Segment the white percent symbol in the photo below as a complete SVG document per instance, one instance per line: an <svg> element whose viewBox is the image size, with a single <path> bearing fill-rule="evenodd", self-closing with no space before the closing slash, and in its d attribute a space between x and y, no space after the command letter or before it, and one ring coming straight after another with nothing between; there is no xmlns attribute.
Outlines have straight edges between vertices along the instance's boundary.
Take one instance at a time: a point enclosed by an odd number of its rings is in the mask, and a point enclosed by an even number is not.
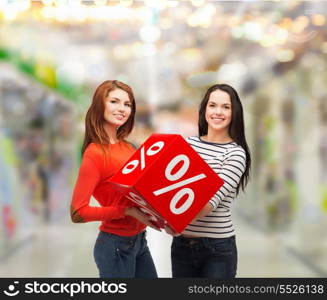
<svg viewBox="0 0 327 300"><path fill-rule="evenodd" d="M132 172L138 167L138 166L140 162L141 168L142 171L144 169L146 164L145 162L145 154L147 155L146 156L151 156L155 155L159 152L161 151L164 146L164 142L162 141L158 141L150 146L145 153L145 151L144 146L141 148L140 153L140 160L136 159L131 161L123 168L122 173L124 174L128 174Z"/></svg>
<svg viewBox="0 0 327 300"><path fill-rule="evenodd" d="M125 197L129 199L134 202L135 202L140 205L139 209L143 212L148 214L152 217L149 218L154 221L159 221L157 217L158 217L155 213L147 208L147 204L143 198L136 194L132 192L130 192L128 193L130 194Z"/></svg>
<svg viewBox="0 0 327 300"><path fill-rule="evenodd" d="M129 195L125 196L129 199L134 202L138 203L140 205L145 206L147 205L144 199L138 195L132 192L129 192Z"/></svg>
<svg viewBox="0 0 327 300"><path fill-rule="evenodd" d="M182 178L188 170L190 163L190 159L185 154L180 154L173 158L168 164L165 170L165 177L170 181L176 181ZM188 188L183 188L177 192L171 200L170 205L170 210L175 214L181 214L188 210L192 204L194 200L194 193L192 189ZM154 195L157 196L179 188L189 184L200 180L206 177L206 175L202 173L197 175L172 184L160 189L153 192ZM184 204L177 208L177 204L186 194L188 197ZM172 173L174 169L182 161L182 166L174 174Z"/></svg>

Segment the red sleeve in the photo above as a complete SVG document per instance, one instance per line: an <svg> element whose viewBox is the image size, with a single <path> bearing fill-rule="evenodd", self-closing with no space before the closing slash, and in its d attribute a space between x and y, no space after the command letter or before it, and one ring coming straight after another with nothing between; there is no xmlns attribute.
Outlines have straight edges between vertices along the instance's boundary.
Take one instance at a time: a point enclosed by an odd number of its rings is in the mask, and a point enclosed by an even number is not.
<svg viewBox="0 0 327 300"><path fill-rule="evenodd" d="M110 206L108 207L94 207L90 206L90 199L93 192L95 188L101 179L101 164L96 160L90 157L86 152L83 157L78 176L73 193L71 205L71 215L72 221L76 223L94 221L105 221L111 219L117 219L125 217L125 207Z"/></svg>

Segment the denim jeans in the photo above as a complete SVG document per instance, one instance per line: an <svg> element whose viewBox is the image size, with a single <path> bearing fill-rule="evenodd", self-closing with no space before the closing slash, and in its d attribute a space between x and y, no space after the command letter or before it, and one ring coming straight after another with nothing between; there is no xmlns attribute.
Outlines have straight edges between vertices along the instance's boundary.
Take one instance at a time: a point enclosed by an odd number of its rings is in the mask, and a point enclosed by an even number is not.
<svg viewBox="0 0 327 300"><path fill-rule="evenodd" d="M174 237L171 248L171 252L172 272L173 278L186 277L224 278L233 278L236 276L237 262L237 251L235 239L235 236L224 238L207 238L203 237L195 238L188 238L181 236L177 237Z"/></svg>
<svg viewBox="0 0 327 300"><path fill-rule="evenodd" d="M147 244L146 236L146 232L144 231L134 236L130 236L128 237L116 235L100 231L94 247L94 258L99 271L100 278L158 278L155 266Z"/></svg>

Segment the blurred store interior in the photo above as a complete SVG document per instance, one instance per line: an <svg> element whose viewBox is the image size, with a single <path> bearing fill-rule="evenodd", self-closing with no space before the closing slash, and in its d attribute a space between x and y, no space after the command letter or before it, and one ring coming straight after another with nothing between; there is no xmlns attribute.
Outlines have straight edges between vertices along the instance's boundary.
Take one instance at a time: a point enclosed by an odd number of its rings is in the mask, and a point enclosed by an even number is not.
<svg viewBox="0 0 327 300"><path fill-rule="evenodd" d="M99 223L72 224L69 217L69 204L80 161L80 152L84 129L84 117L96 86L106 79L118 79L133 86L137 103L136 124L129 141L139 145L154 132L167 133L178 133L186 137L197 133L197 112L199 103L207 87L215 83L229 83L238 90L245 110L246 132L253 159L251 182L235 203L234 213L239 251L239 277L327 277L327 1L220 1L198 0L182 1L82 0L0 0L0 277L98 277L92 254ZM149 230L149 243L161 277L170 277L170 237L164 233L159 233Z"/></svg>

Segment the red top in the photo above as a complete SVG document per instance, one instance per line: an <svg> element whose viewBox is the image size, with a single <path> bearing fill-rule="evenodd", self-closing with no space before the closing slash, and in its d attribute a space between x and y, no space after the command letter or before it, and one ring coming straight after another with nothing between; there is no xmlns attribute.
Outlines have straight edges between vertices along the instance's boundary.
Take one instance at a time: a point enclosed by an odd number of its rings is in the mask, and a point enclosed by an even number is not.
<svg viewBox="0 0 327 300"><path fill-rule="evenodd" d="M106 151L106 155L99 145L93 143L89 144L83 155L83 157L73 194L71 206L71 218L75 223L94 221L102 221L102 225L98 228L102 231L123 236L132 236L144 230L147 226L130 216L125 216L124 210L128 206L135 206L132 202L124 197L120 192L115 190L109 180L125 163L135 150L131 145L123 141L116 142L118 143L103 146ZM90 201L91 195L98 201L101 207L90 206Z"/></svg>

